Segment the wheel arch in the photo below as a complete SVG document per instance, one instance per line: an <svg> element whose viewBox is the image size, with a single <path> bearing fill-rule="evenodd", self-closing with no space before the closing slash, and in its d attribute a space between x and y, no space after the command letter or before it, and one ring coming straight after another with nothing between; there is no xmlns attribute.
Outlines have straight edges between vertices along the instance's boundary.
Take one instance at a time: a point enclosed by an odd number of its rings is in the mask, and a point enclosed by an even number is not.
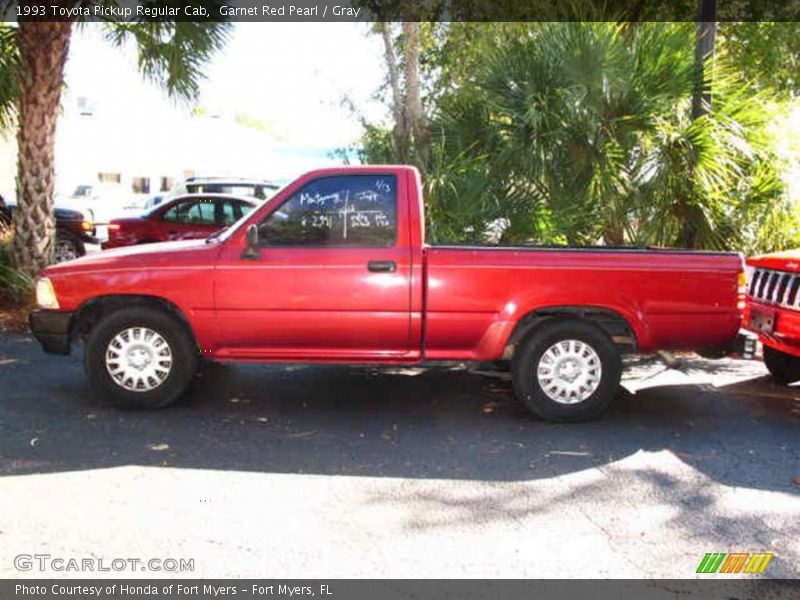
<svg viewBox="0 0 800 600"><path fill-rule="evenodd" d="M593 324L606 334L617 347L620 353L629 353L636 352L639 346L639 339L631 320L616 310L603 307L574 305L558 305L538 308L527 313L519 319L508 339L503 354L504 359L513 356L514 348L518 345L529 335L544 323L557 319L561 320L576 319Z"/></svg>
<svg viewBox="0 0 800 600"><path fill-rule="evenodd" d="M127 294L116 294L95 297L85 301L77 308L73 316L70 331L70 338L85 340L94 326L107 315L124 308L147 307L165 312L174 317L185 329L196 347L199 347L192 327L186 315L177 305L163 297L149 295Z"/></svg>

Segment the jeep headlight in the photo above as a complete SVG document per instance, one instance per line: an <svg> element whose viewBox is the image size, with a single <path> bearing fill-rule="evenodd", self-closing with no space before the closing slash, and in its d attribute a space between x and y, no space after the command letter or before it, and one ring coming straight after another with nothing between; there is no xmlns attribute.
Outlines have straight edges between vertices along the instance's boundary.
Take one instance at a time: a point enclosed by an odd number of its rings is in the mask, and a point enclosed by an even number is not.
<svg viewBox="0 0 800 600"><path fill-rule="evenodd" d="M59 309L59 305L52 283L49 278L45 277L37 279L36 290L36 298L38 306L45 309L57 310Z"/></svg>

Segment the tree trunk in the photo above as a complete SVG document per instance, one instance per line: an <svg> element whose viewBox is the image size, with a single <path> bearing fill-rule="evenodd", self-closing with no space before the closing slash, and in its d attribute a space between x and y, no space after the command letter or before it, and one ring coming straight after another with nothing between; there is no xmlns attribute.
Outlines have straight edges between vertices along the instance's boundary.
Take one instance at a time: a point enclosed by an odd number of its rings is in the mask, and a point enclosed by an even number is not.
<svg viewBox="0 0 800 600"><path fill-rule="evenodd" d="M705 20L699 21L696 26L694 88L692 102L692 118L696 119L708 112L711 106L711 91L706 85L706 77L705 68L707 61L714 56L717 25L714 20L716 11L715 0L700 0L700 18Z"/></svg>
<svg viewBox="0 0 800 600"><path fill-rule="evenodd" d="M606 245L615 246L620 246L625 244L625 239L624 230L620 227L613 223L609 223L603 233L603 240Z"/></svg>
<svg viewBox="0 0 800 600"><path fill-rule="evenodd" d="M392 109L394 121L393 133L398 154L399 162L403 163L407 162L409 139L409 133L406 125L400 81L400 76L397 61L397 57L391 33L390 24L384 20L380 25L385 51L385 58L387 65L392 93Z"/></svg>
<svg viewBox="0 0 800 600"><path fill-rule="evenodd" d="M694 77L694 86L692 100L692 119L695 120L708 113L712 101L710 88L706 86L707 77L705 71L706 64L713 56L715 51L716 29L716 0L698 0L698 20L696 27ZM683 222L680 235L680 246L687 248L695 248L697 244L697 210L686 198L680 202L680 211L682 215ZM694 163L690 166L691 174L689 185L689 194L694 194Z"/></svg>
<svg viewBox="0 0 800 600"><path fill-rule="evenodd" d="M413 136L414 145L422 161L427 163L428 155L428 132L424 117L421 96L419 68L419 62L421 46L420 23L407 21L403 23L404 39L405 81L406 98L405 105L405 118L407 126Z"/></svg>
<svg viewBox="0 0 800 600"><path fill-rule="evenodd" d="M55 235L54 200L54 159L56 124L59 110L64 68L68 52L72 22L50 22L20 21L18 39L20 67L18 109L18 135L17 206L14 212L14 229L13 258L16 266L33 277L52 262Z"/></svg>

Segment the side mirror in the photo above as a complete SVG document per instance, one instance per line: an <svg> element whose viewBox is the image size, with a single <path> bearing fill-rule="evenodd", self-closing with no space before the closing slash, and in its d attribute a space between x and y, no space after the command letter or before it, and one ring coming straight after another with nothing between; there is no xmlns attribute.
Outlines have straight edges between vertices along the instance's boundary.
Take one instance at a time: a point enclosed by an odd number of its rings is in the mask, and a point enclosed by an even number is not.
<svg viewBox="0 0 800 600"><path fill-rule="evenodd" d="M257 225L252 224L247 227L245 236L246 242L246 247L241 256L242 259L255 260L260 259L259 244L259 234Z"/></svg>

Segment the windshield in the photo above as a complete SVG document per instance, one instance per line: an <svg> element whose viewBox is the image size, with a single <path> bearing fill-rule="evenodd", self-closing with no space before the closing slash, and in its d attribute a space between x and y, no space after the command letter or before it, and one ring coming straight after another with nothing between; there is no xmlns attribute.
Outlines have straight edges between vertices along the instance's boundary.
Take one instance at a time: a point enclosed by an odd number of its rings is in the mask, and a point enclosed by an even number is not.
<svg viewBox="0 0 800 600"><path fill-rule="evenodd" d="M87 197L91 195L92 187L87 185L78 185L75 189L72 195L74 197Z"/></svg>

